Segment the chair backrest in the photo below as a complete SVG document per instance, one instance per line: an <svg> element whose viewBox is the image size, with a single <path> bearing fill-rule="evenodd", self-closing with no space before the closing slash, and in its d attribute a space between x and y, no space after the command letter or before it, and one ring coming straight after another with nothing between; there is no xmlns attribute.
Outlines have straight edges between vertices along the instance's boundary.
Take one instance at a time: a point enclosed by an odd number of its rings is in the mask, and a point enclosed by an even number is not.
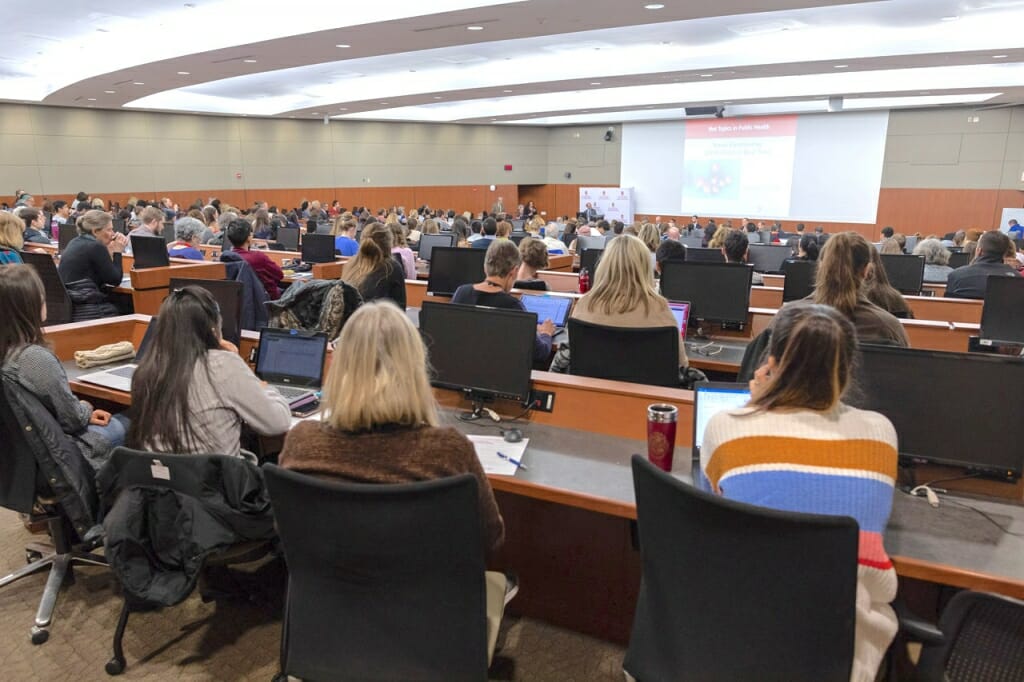
<svg viewBox="0 0 1024 682"><path fill-rule="evenodd" d="M614 327L585 322L576 318L570 318L568 323L570 354L570 373L576 375L662 386L679 386L679 329L675 327L634 328Z"/></svg>
<svg viewBox="0 0 1024 682"><path fill-rule="evenodd" d="M1010 682L1024 679L1024 602L999 595L968 591L957 593L946 607L940 619L939 627L943 634L943 643L936 645L926 645L922 650L917 669L918 679L954 682Z"/></svg>
<svg viewBox="0 0 1024 682"><path fill-rule="evenodd" d="M629 648L623 667L638 680L815 680L820 682L849 680L853 657L859 526L850 517L801 514L754 507L706 493L657 469L644 458L634 454L632 462L643 576Z"/></svg>
<svg viewBox="0 0 1024 682"><path fill-rule="evenodd" d="M12 408L7 396L7 380L0 383L0 434L5 445L0 450L0 506L21 513L31 513L36 497L36 483L38 466L33 453L27 441L26 431Z"/></svg>
<svg viewBox="0 0 1024 682"><path fill-rule="evenodd" d="M326 481L265 464L264 470L289 571L288 600L282 646L282 672L308 679L357 680L486 680L487 660L483 542L480 527L477 482L471 474L427 482L393 485L353 484Z"/></svg>
<svg viewBox="0 0 1024 682"><path fill-rule="evenodd" d="M791 259L783 262L781 270L785 277L783 293L783 302L802 299L810 295L814 290L817 265L816 261L806 261Z"/></svg>
<svg viewBox="0 0 1024 682"><path fill-rule="evenodd" d="M72 304L64 284L59 275L58 268L51 255L47 253L21 252L21 256L25 263L31 265L36 271L42 281L46 295L47 315L46 325L71 323L72 319Z"/></svg>

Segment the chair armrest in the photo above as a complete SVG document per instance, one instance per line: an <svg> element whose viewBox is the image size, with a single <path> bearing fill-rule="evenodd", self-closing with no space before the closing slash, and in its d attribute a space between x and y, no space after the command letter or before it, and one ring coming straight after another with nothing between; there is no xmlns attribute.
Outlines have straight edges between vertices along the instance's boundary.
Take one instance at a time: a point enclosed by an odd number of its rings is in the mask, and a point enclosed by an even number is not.
<svg viewBox="0 0 1024 682"><path fill-rule="evenodd" d="M899 630L908 640L930 645L941 645L944 641L944 635L938 627L913 614L902 600L898 598L891 604L898 618Z"/></svg>

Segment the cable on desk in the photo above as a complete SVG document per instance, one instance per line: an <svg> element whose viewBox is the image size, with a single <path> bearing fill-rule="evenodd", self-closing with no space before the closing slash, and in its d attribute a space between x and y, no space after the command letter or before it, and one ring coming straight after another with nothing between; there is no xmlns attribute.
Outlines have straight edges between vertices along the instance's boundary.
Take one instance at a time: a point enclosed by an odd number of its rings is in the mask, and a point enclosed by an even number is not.
<svg viewBox="0 0 1024 682"><path fill-rule="evenodd" d="M941 491L946 502L950 503L977 513L1005 534L1017 537L1024 537L1024 533L1013 531L1003 525L988 513L972 505L959 501L948 495L947 491L943 490ZM939 491L934 490L930 484L923 484L914 488L904 487L898 489L905 494L912 497L919 497L919 495L913 491L918 489L931 490L933 495L937 495ZM942 479L938 479L932 483L946 482L978 477L980 474L970 474L964 476ZM930 497L928 502L932 503ZM934 503L932 506L937 507Z"/></svg>

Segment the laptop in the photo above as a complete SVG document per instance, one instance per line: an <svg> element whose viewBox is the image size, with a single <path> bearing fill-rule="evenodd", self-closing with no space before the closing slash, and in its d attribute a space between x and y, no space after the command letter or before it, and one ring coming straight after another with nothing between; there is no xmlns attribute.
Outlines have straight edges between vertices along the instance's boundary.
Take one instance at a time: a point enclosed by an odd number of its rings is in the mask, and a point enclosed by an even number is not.
<svg viewBox="0 0 1024 682"><path fill-rule="evenodd" d="M76 378L81 381L128 393L131 393L131 381L135 370L147 351L155 336L156 323L157 317L152 317L136 353L133 363L119 366L92 373L80 375Z"/></svg>
<svg viewBox="0 0 1024 682"><path fill-rule="evenodd" d="M686 339L689 316L690 302L669 301L669 307L677 322L682 339Z"/></svg>
<svg viewBox="0 0 1024 682"><path fill-rule="evenodd" d="M263 328L260 332L260 340L256 363L255 373L261 380L265 381L287 400L291 408L297 407L315 398L322 385L324 362L327 344L326 333L287 329Z"/></svg>
<svg viewBox="0 0 1024 682"><path fill-rule="evenodd" d="M166 243L162 238L133 235L130 239L134 261L133 268L137 270L148 268L169 266L170 262Z"/></svg>
<svg viewBox="0 0 1024 682"><path fill-rule="evenodd" d="M698 476L701 469L700 465L701 451L705 430L710 419L716 414L722 411L741 408L746 405L750 398L749 384L743 383L707 382L697 382L694 387L693 445L692 449L693 457L692 474L694 482L703 477L702 473Z"/></svg>
<svg viewBox="0 0 1024 682"><path fill-rule="evenodd" d="M527 312L536 313L539 324L548 318L553 322L556 334L562 332L566 326L573 299L569 297L542 295L523 295L520 299Z"/></svg>

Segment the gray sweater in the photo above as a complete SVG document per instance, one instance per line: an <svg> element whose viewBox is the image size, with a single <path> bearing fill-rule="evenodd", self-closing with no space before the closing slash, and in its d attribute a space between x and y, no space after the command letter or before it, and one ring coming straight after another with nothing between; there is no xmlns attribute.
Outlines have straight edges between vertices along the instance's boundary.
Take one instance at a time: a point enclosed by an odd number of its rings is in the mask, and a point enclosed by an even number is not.
<svg viewBox="0 0 1024 682"><path fill-rule="evenodd" d="M194 449L194 454L221 454L241 456L240 444L241 426L243 421L259 435L278 435L287 432L291 425L291 414L287 401L274 388L264 387L238 354L222 350L210 350L208 354L208 374L200 363L195 365L189 395L191 425L204 442ZM159 442L145 442L145 448L160 451L167 451Z"/></svg>

